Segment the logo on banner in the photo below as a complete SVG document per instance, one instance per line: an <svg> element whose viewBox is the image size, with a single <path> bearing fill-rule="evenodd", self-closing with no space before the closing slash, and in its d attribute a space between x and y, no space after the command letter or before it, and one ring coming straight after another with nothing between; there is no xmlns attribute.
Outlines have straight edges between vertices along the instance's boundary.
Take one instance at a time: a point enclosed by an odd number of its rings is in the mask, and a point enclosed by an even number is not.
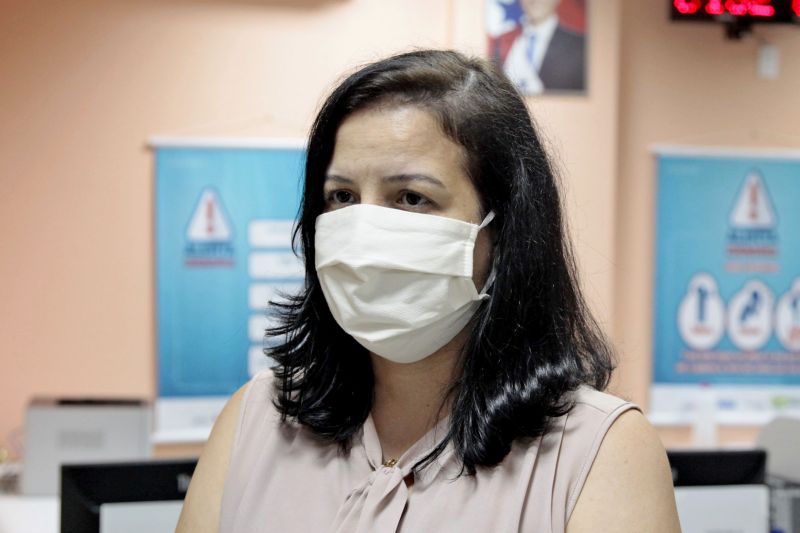
<svg viewBox="0 0 800 533"><path fill-rule="evenodd" d="M211 188L206 188L202 192L189 221L186 232L185 261L186 266L195 267L206 267L233 266L234 262L233 232L232 226L217 192Z"/></svg>
<svg viewBox="0 0 800 533"><path fill-rule="evenodd" d="M770 196L765 186L763 178L758 171L751 171L746 177L739 191L733 208L729 216L729 226L727 252L730 256L775 256L777 252L777 216Z"/></svg>

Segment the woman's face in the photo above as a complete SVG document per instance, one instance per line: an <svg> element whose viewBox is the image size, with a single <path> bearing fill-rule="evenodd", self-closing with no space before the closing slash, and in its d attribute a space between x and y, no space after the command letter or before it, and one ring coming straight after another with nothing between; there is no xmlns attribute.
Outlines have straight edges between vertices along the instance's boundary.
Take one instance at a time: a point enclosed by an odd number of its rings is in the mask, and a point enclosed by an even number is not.
<svg viewBox="0 0 800 533"><path fill-rule="evenodd" d="M329 211L360 203L369 204L446 217L479 224L483 217L478 194L465 170L466 157L463 148L443 134L437 122L429 113L415 106L398 105L393 106L368 108L354 113L344 120L337 131L333 156L327 172L324 186L325 210ZM479 291L485 283L491 262L491 225L478 233L474 256L473 281Z"/></svg>

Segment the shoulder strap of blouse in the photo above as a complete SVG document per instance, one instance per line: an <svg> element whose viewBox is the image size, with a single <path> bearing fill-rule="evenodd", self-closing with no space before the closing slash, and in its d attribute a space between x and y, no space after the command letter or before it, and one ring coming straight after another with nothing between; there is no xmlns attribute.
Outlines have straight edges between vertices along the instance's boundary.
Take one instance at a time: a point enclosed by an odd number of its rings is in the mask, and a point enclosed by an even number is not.
<svg viewBox="0 0 800 533"><path fill-rule="evenodd" d="M562 441L559 451L557 476L554 480L553 519L553 531L563 531L577 502L592 465L598 453L605 436L616 419L626 411L640 408L634 404L612 395L599 391L587 386L582 386L575 392L575 406L566 416Z"/></svg>
<svg viewBox="0 0 800 533"><path fill-rule="evenodd" d="M251 421L262 417L264 409L271 407L270 403L271 391L274 375L272 369L265 369L255 374L246 385L239 411L237 424L234 437L233 452L235 455L240 446L241 435L247 432Z"/></svg>

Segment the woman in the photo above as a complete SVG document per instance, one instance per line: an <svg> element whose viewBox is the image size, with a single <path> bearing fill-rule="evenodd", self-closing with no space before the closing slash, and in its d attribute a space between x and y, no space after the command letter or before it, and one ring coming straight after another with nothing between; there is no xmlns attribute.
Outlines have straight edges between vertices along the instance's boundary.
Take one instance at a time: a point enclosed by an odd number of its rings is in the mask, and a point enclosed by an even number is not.
<svg viewBox="0 0 800 533"><path fill-rule="evenodd" d="M602 392L612 371L611 353L579 294L574 264L565 235L554 173L522 100L506 78L483 62L449 51L418 51L376 62L351 75L329 96L316 119L309 140L303 203L297 231L306 263L306 292L281 308L282 327L270 332L286 339L268 352L278 365L237 392L220 415L193 477L178 531L383 532L560 531L679 532L668 464L657 436L635 406Z"/></svg>

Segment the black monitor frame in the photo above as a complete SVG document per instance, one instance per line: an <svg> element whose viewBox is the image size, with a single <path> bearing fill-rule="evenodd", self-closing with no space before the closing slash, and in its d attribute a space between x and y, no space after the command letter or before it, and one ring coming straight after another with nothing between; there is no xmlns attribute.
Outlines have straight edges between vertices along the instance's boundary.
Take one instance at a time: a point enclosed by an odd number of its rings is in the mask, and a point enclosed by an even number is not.
<svg viewBox="0 0 800 533"><path fill-rule="evenodd" d="M751 485L756 484L764 484L766 479L766 451L759 449L750 449L746 450L671 450L667 452L668 458L672 472L673 482L676 487L685 486Z"/></svg>
<svg viewBox="0 0 800 533"><path fill-rule="evenodd" d="M183 500L191 478L197 463L197 459L184 459L180 460L164 460L141 462L128 462L95 464L61 465L61 481L60 532L65 533L100 533L100 506L108 503Z"/></svg>

